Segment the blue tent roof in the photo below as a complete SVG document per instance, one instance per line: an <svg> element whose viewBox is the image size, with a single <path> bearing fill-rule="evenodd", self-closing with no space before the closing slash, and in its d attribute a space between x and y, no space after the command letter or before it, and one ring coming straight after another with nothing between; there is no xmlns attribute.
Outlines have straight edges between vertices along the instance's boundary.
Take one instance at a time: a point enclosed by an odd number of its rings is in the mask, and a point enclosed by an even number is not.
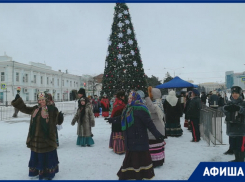
<svg viewBox="0 0 245 182"><path fill-rule="evenodd" d="M198 86L183 80L177 76L176 77L171 80L171 81L164 83L160 85L158 85L155 87L160 89L163 88L183 88L192 87L196 87L194 88L198 87Z"/></svg>

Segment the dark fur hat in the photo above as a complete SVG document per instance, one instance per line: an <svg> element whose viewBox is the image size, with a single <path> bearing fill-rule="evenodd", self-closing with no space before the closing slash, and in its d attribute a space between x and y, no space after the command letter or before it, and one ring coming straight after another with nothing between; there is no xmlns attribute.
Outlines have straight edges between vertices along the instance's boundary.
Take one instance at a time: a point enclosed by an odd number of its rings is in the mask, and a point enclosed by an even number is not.
<svg viewBox="0 0 245 182"><path fill-rule="evenodd" d="M125 92L123 91L118 91L116 95L117 98L123 97L124 96L125 98Z"/></svg>
<svg viewBox="0 0 245 182"><path fill-rule="evenodd" d="M78 94L83 94L83 97L86 97L86 93L84 88L80 88L78 92Z"/></svg>
<svg viewBox="0 0 245 182"><path fill-rule="evenodd" d="M242 88L238 86L233 86L231 89L231 93L238 93L240 96L242 93Z"/></svg>

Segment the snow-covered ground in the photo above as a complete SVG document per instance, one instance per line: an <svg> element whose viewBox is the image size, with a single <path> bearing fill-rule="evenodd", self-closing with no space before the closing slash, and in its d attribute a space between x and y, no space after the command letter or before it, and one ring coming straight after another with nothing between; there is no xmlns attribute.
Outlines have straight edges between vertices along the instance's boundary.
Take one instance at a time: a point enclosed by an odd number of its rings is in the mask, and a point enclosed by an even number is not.
<svg viewBox="0 0 245 182"><path fill-rule="evenodd" d="M121 165L125 155L117 155L108 147L111 129L110 124L106 123L102 117L96 119L96 124L92 131L93 131L95 144L91 147L83 147L75 145L77 137L76 133L77 127L70 125L73 115L65 115L63 126L63 129L59 133L60 147L57 149L60 163L60 172L56 174L54 180L117 180L117 173ZM228 138L225 133L225 123L223 126L223 140L226 145L208 146L206 142L202 140L198 143L189 142L192 138L191 133L187 129L183 127L183 136L177 138L175 137L169 137L166 139L165 158L165 164L161 167L155 168L155 175L154 180L187 180L197 166L202 161L227 161L232 160L234 156L227 156L222 154L228 149ZM28 163L30 155L30 149L27 148L25 143L29 127L29 117L26 117L0 121L0 133L1 137L0 142L0 180L25 180L30 179L28 176ZM183 126L184 120L184 116L181 119L181 125Z"/></svg>

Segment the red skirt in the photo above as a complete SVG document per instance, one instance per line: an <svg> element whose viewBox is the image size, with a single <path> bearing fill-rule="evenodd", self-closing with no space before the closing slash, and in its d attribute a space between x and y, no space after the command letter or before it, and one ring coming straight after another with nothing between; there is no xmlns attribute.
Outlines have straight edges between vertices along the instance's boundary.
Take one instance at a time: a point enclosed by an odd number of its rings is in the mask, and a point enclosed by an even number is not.
<svg viewBox="0 0 245 182"><path fill-rule="evenodd" d="M102 114L103 117L109 117L109 111L103 111Z"/></svg>

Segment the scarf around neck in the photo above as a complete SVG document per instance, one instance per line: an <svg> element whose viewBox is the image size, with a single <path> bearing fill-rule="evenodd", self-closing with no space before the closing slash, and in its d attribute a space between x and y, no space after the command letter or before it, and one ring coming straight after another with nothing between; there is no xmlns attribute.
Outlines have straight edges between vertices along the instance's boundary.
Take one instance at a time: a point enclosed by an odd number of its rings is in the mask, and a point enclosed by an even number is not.
<svg viewBox="0 0 245 182"><path fill-rule="evenodd" d="M132 126L134 123L134 115L133 115L135 110L140 110L146 112L150 115L148 108L145 105L142 100L140 96L137 92L133 91L131 91L132 100L130 104L128 104L126 108L123 110L121 123L122 131L124 131L128 128Z"/></svg>

